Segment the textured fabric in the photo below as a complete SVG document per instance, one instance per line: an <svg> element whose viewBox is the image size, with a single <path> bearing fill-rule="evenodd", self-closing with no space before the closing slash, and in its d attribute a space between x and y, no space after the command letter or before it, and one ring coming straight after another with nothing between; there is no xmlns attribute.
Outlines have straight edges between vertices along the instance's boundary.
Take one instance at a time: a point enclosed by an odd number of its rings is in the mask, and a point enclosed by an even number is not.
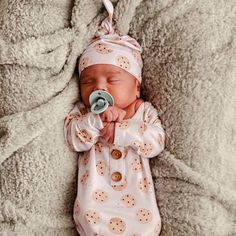
<svg viewBox="0 0 236 236"><path fill-rule="evenodd" d="M143 64L141 56L141 47L137 41L133 38L128 35L121 35L117 34L113 28L112 22L113 16L113 7L112 3L108 0L103 0L109 15L102 23L97 33L98 37L96 38L90 43L82 54L79 61L79 75L86 68L92 65L99 64L109 64L114 65L121 68L134 76L141 84L142 76L142 70Z"/></svg>
<svg viewBox="0 0 236 236"><path fill-rule="evenodd" d="M165 134L156 110L150 103L146 102L141 104L133 117L120 123L116 122L114 144L108 145L100 136L100 131L103 127L102 122L99 115L95 115L91 112L85 113L80 113L86 110L82 103L77 104L74 109L70 112L65 122L64 132L69 147L78 152L84 152L80 156L78 163L79 168L77 197L75 202L74 213L74 217L79 233L83 236L92 236L97 234L106 236L111 235L134 235L157 236L161 229L161 220L156 201L155 193L149 163L149 158L154 157L161 153L164 147Z"/></svg>
<svg viewBox="0 0 236 236"><path fill-rule="evenodd" d="M220 1L190 0L175 1L169 0L112 0L114 7L114 20L117 28L121 34L129 34L139 42L143 50L142 54L144 63L142 81L143 97L156 107L166 133L166 147L159 158L150 159L155 188L158 192L157 199L163 225L161 236L232 236L236 234L236 107L236 79L236 58L235 29L236 15L235 0ZM76 196L77 176L77 155L70 151L64 142L63 131L64 118L73 107L78 98L79 90L77 84L77 59L93 37L98 27L107 15L101 0L46 0L28 1L2 0L0 4L0 162L0 234L31 235L77 235L72 218L73 204Z"/></svg>

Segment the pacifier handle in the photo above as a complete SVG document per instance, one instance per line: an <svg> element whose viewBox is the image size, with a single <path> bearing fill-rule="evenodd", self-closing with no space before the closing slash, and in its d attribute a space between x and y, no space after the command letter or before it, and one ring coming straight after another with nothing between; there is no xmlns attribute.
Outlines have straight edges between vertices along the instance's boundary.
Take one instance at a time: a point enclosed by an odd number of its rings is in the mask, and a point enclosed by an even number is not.
<svg viewBox="0 0 236 236"><path fill-rule="evenodd" d="M93 103L91 107L91 111L95 114L99 114L103 112L108 108L109 104L107 100L100 98L99 98L97 102ZM103 108L99 110L96 110L95 107L98 106L100 107L103 106Z"/></svg>

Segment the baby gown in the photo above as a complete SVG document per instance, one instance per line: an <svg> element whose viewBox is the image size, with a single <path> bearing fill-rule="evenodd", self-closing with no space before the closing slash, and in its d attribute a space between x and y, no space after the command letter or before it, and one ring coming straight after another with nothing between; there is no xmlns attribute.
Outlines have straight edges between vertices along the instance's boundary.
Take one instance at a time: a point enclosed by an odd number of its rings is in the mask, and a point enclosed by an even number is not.
<svg viewBox="0 0 236 236"><path fill-rule="evenodd" d="M164 149L165 135L156 109L148 102L143 102L139 107L133 117L116 124L115 129L114 144L109 144L99 136L100 130L104 127L99 115L92 113L86 109L83 103L78 102L65 120L64 133L67 145L74 151L81 152L78 161L78 186L77 195L74 206L74 218L77 229L81 236L111 236L115 235L130 236L158 236L161 229L161 221L156 201L153 183L149 165L149 158L157 156Z"/></svg>

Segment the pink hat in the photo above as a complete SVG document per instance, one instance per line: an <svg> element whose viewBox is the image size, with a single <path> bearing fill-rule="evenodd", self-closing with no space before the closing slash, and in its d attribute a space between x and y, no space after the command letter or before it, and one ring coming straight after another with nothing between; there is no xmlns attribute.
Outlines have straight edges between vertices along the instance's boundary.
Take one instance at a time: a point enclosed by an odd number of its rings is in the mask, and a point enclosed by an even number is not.
<svg viewBox="0 0 236 236"><path fill-rule="evenodd" d="M79 76L85 68L91 65L100 64L109 64L117 66L123 69L131 74L135 77L141 82L141 75L143 64L141 56L142 49L138 42L133 38L127 35L121 36L116 33L115 32L112 25L113 10L113 6L110 0L102 0L109 14L109 16L103 20L103 21L97 32L98 37L93 40L87 47L82 54L79 60Z"/></svg>

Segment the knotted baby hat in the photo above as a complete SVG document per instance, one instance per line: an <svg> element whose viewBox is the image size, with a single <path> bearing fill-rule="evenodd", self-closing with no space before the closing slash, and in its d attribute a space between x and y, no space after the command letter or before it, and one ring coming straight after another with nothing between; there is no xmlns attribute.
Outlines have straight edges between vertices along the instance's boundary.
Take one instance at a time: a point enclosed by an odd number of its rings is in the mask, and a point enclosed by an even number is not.
<svg viewBox="0 0 236 236"><path fill-rule="evenodd" d="M122 36L115 32L112 24L113 12L114 11L113 4L108 0L102 0L105 7L109 14L109 16L103 20L96 34L98 36L89 43L79 59L79 76L85 68L91 65L100 64L109 64L117 66L123 69L133 75L137 79L141 82L142 78L141 75L143 64L141 56L142 49L138 42L133 38L127 35L122 35Z"/></svg>

